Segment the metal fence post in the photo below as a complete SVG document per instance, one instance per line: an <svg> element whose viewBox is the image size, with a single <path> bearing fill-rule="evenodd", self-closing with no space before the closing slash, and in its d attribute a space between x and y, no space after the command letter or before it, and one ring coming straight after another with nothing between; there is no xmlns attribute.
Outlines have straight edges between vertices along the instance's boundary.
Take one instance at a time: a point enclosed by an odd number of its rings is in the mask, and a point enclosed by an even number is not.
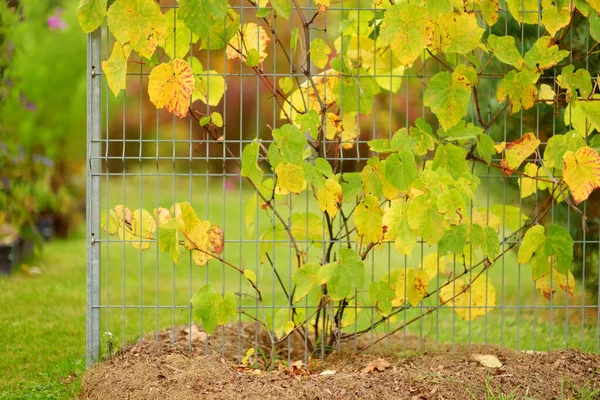
<svg viewBox="0 0 600 400"><path fill-rule="evenodd" d="M86 199L86 229L87 251L86 286L86 365L89 366L100 358L100 244L98 240L100 232L100 179L98 175L101 167L100 161L101 115L101 79L99 74L101 67L101 28L88 35L87 56L87 150Z"/></svg>

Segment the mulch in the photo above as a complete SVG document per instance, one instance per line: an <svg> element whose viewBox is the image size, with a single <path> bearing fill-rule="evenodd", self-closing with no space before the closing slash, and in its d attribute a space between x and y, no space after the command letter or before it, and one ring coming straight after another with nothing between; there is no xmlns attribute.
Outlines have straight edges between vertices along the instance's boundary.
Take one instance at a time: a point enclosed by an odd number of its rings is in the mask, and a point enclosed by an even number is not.
<svg viewBox="0 0 600 400"><path fill-rule="evenodd" d="M311 359L307 365L303 364L304 345L301 340L293 341L291 349L280 347L281 359L268 373L263 369L240 365L238 350L253 347L258 336L259 346L263 346L267 339L263 331L256 335L253 324L231 325L211 335L209 350L205 344L206 337L203 332L193 332L193 348L189 349L189 337L183 328L161 332L158 341L153 337L130 345L108 360L94 365L83 378L80 395L82 399L357 399L483 399L507 396L511 398L556 399L581 398L582 391L590 393L596 390L596 397L600 399L600 356L573 350L565 350L546 353L529 351L520 352L489 346L471 346L470 351L440 347L436 351L426 350L421 353L402 357L402 351L355 354L353 342L322 360ZM493 356L503 365L489 367L474 359L473 353ZM417 347L418 340L409 341L408 345ZM259 366L262 358L258 356L253 366ZM394 345L399 346L405 342L396 341ZM292 362L288 365L288 353Z"/></svg>

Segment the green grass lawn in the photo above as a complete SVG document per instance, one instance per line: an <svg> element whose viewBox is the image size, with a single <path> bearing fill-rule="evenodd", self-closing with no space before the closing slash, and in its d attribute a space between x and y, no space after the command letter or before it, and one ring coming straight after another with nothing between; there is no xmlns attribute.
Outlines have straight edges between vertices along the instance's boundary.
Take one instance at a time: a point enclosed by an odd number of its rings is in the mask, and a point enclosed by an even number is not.
<svg viewBox="0 0 600 400"><path fill-rule="evenodd" d="M85 235L81 232L66 240L54 240L45 246L38 262L45 273L35 277L22 273L0 280L0 398L70 398L76 394L85 363ZM568 299L570 305L580 305L568 312L563 308L567 299L562 293L554 296L552 313L547 309L549 302L534 289L529 266L518 266L514 252L509 254L489 270L489 276L496 288L496 306L506 305L505 309L493 309L487 315L469 323L460 319L449 309L443 307L407 329L408 334L421 336L431 343L488 343L514 348L543 350L576 347L589 351L598 351L597 310L579 307L585 299L580 284L576 285L575 295ZM123 243L112 242L102 244L102 271L101 332L110 332L115 348L135 339L142 333L148 333L189 322L191 318L186 306L192 293L209 280L217 290L249 291L236 272L212 260L207 267L196 267L186 255L176 266L166 254L159 253L155 246L143 252ZM243 191L241 197L237 187L226 191L221 181L207 186L202 180L186 179L173 184L170 177L161 182L132 180L124 183L116 180L103 193L103 206L124 203L134 209L141 206L150 210L157 205L169 206L175 201L191 200L199 215L222 227L228 241L224 255L228 261L257 271L267 306L285 306L285 297L277 285L270 264L259 262L257 244L253 242L271 222L263 214L253 234L248 236L243 220L246 201L253 194ZM401 256L391 247L384 245L366 260L367 280L380 279L391 268L417 267L422 256L431 252L426 245L418 245L411 259ZM289 283L294 268L289 245L273 247L271 256L284 282ZM303 211L316 208L313 201L302 195L294 198L294 206ZM360 328L367 325L373 313L366 309L347 329ZM400 315L388 324L390 330L421 312L417 309ZM437 305L437 297L433 295L424 306ZM255 301L246 299L244 305L253 306ZM430 291L438 282L434 278ZM527 306L517 310L516 305Z"/></svg>

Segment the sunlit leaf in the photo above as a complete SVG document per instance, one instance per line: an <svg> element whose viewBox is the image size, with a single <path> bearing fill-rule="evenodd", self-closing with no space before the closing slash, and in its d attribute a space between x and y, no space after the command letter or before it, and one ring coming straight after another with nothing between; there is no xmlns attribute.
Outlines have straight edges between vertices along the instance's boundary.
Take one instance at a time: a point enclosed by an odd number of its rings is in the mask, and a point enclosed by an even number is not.
<svg viewBox="0 0 600 400"><path fill-rule="evenodd" d="M569 51L559 49L558 45L554 44L553 39L548 36L543 36L538 39L527 53L525 53L524 58L526 64L529 68L536 69L539 71L547 69L557 64L569 55Z"/></svg>
<svg viewBox="0 0 600 400"><path fill-rule="evenodd" d="M521 164L531 155L535 152L541 141L535 137L533 133L525 133L520 139L513 141L506 145L504 156L501 161L500 164L503 169L505 176L509 176L518 169Z"/></svg>
<svg viewBox="0 0 600 400"><path fill-rule="evenodd" d="M116 42L115 41L110 58L106 61L102 61L102 70L106 77L109 87L115 96L119 95L120 91L126 88L126 80L128 59L131 52L131 47L127 44L123 46Z"/></svg>
<svg viewBox="0 0 600 400"><path fill-rule="evenodd" d="M488 38L488 47L493 51L493 55L499 59L502 62L520 69L525 65L525 61L516 46L514 37L510 36L498 36L491 34Z"/></svg>
<svg viewBox="0 0 600 400"><path fill-rule="evenodd" d="M535 85L539 77L539 75L526 70L519 72L512 70L503 78L497 90L496 95L498 102L503 102L509 98L510 104L510 108L512 115L522 109L526 110L532 108L537 97L537 89Z"/></svg>
<svg viewBox="0 0 600 400"><path fill-rule="evenodd" d="M79 23L83 31L88 34L95 30L102 25L107 11L107 0L80 0L80 2L76 12Z"/></svg>
<svg viewBox="0 0 600 400"><path fill-rule="evenodd" d="M148 84L148 93L151 101L158 110L164 108L169 112L182 118L187 116L195 81L193 72L189 64L185 60L175 59L171 64L163 63L155 67L150 74Z"/></svg>
<svg viewBox="0 0 600 400"><path fill-rule="evenodd" d="M441 50L445 53L455 53L464 54L469 52L476 48L479 44L484 31L484 29L479 26L475 13L464 13L454 12L443 15L437 22L436 27L436 38L438 34L441 39Z"/></svg>
<svg viewBox="0 0 600 400"><path fill-rule="evenodd" d="M150 58L156 49L164 40L164 36L167 29L167 25L163 15L160 10L159 5L152 0L116 0L110 7L107 14L108 18L108 25L112 33L121 45L129 44L133 50L137 51L142 56L146 58Z"/></svg>
<svg viewBox="0 0 600 400"><path fill-rule="evenodd" d="M443 129L447 130L455 125L466 115L468 106L471 96L471 89L470 84L465 76L443 71L436 74L429 82L425 91L424 98L424 105L429 107L438 118Z"/></svg>
<svg viewBox="0 0 600 400"><path fill-rule="evenodd" d="M440 300L445 306L454 308L454 312L462 319L470 322L487 313L489 308L495 306L496 300L496 294L495 289L491 280L484 277L480 277L468 285L463 279L457 279L452 283L440 289L439 296Z"/></svg>
<svg viewBox="0 0 600 400"><path fill-rule="evenodd" d="M384 213L379 206L378 201L376 197L367 195L363 200L356 208L354 212L354 221L359 235L364 237L364 243L370 243L368 242L378 243L382 241L383 237L382 221Z"/></svg>
<svg viewBox="0 0 600 400"><path fill-rule="evenodd" d="M331 178L327 178L324 189L318 189L318 200L319 206L322 212L326 212L333 218L337 215L338 205L342 203L342 187L335 179Z"/></svg>
<svg viewBox="0 0 600 400"><path fill-rule="evenodd" d="M594 190L600 187L600 155L593 149L589 147L582 147L575 152L567 151L563 157L564 168L563 173L563 178L567 185L576 204L578 204L587 199Z"/></svg>
<svg viewBox="0 0 600 400"><path fill-rule="evenodd" d="M238 59L245 63L250 50L255 50L258 54L258 63L262 63L266 58L268 56L267 49L270 39L266 31L263 27L251 22L242 25L237 33L230 41L227 47L226 52L228 59Z"/></svg>

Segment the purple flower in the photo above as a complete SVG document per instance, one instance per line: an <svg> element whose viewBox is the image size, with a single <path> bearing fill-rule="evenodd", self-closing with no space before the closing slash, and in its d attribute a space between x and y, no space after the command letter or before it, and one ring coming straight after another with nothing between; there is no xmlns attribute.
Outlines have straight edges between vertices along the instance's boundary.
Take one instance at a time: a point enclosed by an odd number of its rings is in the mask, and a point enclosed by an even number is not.
<svg viewBox="0 0 600 400"><path fill-rule="evenodd" d="M63 20L61 16L64 10L60 8L57 8L53 14L47 19L47 24L49 29L53 31L59 30L63 31L67 29L67 23Z"/></svg>

